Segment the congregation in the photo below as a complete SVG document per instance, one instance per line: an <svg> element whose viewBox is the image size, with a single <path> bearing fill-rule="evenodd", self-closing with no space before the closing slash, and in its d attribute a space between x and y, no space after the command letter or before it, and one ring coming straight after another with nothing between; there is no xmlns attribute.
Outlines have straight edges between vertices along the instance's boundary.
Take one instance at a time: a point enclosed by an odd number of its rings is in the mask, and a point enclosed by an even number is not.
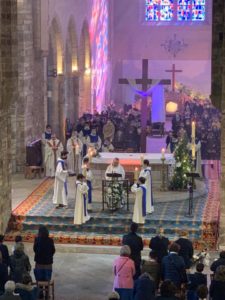
<svg viewBox="0 0 225 300"><path fill-rule="evenodd" d="M185 231L180 231L180 237L175 241L170 243L167 237L164 236L164 230L160 228L157 235L150 240L149 247L150 249L149 258L145 259L142 258L143 242L141 236L137 235L138 229L138 224L132 223L130 227L130 232L124 235L122 241L122 246L120 250L120 255L114 260L112 268L114 276L113 290L108 297L108 300L197 300L207 299L208 292L212 300L220 300L225 298L225 251L220 252L220 257L211 264L211 282L208 290L207 283L207 276L204 272L204 259L207 252L194 255L192 243L189 239ZM51 280L53 271L53 259L55 252L55 248L53 240L49 236L48 229L44 226L40 226L38 234L34 241L33 250L35 254L34 283L31 276L31 266L29 258L26 254L26 250L21 236L15 237L15 244L12 249L12 255L9 255L9 250L4 241L4 236L0 236L0 300L7 300L12 299L22 300L49 299L48 291L43 292L40 288L39 283L44 281L48 282Z"/></svg>

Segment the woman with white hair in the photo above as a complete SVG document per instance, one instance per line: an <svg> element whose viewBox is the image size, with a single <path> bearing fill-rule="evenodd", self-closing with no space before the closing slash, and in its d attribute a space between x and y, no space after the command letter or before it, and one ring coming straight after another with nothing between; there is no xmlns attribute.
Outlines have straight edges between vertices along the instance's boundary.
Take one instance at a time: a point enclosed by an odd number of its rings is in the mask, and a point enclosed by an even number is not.
<svg viewBox="0 0 225 300"><path fill-rule="evenodd" d="M113 285L114 290L118 292L122 300L125 296L126 298L124 299L132 299L132 297L134 282L133 278L135 274L135 266L133 260L130 259L131 251L130 247L126 245L124 245L123 247L122 245L120 252L120 257L116 258L113 264L113 271L115 276L114 281L114 287Z"/></svg>
<svg viewBox="0 0 225 300"><path fill-rule="evenodd" d="M7 281L5 285L5 292L1 297L0 295L0 300L21 300L21 297L19 295L15 295L14 293L15 289L15 282L13 281Z"/></svg>

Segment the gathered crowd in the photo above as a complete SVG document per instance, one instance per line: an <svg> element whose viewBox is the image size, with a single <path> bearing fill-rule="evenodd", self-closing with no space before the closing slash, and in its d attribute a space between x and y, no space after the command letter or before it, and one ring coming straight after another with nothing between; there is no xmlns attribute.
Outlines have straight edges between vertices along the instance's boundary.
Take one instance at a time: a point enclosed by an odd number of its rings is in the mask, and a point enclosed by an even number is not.
<svg viewBox="0 0 225 300"><path fill-rule="evenodd" d="M220 300L225 299L225 252L222 251L219 258L213 262L210 268L212 272L210 285L208 290L207 283L207 276L204 272L204 266L202 256L195 257L195 262L196 272L189 272L193 269L194 253L192 243L189 239L186 232L181 232L179 238L174 242L170 243L168 239L164 235L163 229L160 229L157 235L151 239L149 246L150 250L148 259L142 260L141 253L144 247L142 239L137 233L138 227L137 223L132 223L130 229L129 233L123 236L120 254L113 262L113 272L114 276L113 291L109 296L107 300L198 300L207 299L209 293L212 300ZM49 236L48 229L44 226L40 226L38 234L33 244L35 266L33 271L36 283L32 283L31 272L31 265L24 246L21 236L16 236L15 240L15 244L12 249L12 255L9 255L8 247L4 243L4 236L0 235L0 300L24 300L49 299L48 290L44 295L37 282L50 282L52 275L53 258L55 251L54 242Z"/></svg>
<svg viewBox="0 0 225 300"><path fill-rule="evenodd" d="M199 102L199 101L192 100L184 103L182 111L176 113L172 120L172 130L167 138L166 144L170 146L170 151L173 152L178 141L179 137L186 138L189 143L191 140L192 122L194 121L196 125L196 144L200 141L201 145L201 156L203 160L220 160L220 147L221 125L221 115L219 111L212 105L210 101Z"/></svg>

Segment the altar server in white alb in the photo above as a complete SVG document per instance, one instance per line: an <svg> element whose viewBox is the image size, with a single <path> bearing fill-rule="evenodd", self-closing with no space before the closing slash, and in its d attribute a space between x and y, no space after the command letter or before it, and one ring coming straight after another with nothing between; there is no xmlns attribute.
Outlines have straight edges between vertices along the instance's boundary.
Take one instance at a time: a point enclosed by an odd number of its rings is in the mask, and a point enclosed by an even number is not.
<svg viewBox="0 0 225 300"><path fill-rule="evenodd" d="M131 187L131 191L136 194L134 208L132 221L138 224L143 224L145 223L146 211L146 200L147 190L145 185L145 181L146 181L144 177L140 177L138 180L138 183L136 183Z"/></svg>
<svg viewBox="0 0 225 300"><path fill-rule="evenodd" d="M87 208L88 210L92 210L92 189L93 174L90 168L90 162L88 157L84 157L86 158L83 158L82 167L82 174L85 178L87 183L88 189L88 203Z"/></svg>
<svg viewBox="0 0 225 300"><path fill-rule="evenodd" d="M68 160L68 171L70 175L72 175L80 173L81 172L82 154L81 156L83 145L80 139L79 139L76 131L73 131L71 138L69 138L67 142Z"/></svg>
<svg viewBox="0 0 225 300"><path fill-rule="evenodd" d="M67 153L66 151L62 151L61 154L61 158L58 158L57 163L57 165L55 175L54 191L53 198L53 204L55 204L57 209L58 208L63 207L67 207L68 205L68 196L67 183L68 171L66 165Z"/></svg>
<svg viewBox="0 0 225 300"><path fill-rule="evenodd" d="M85 181L85 177L81 174L78 174L77 176L76 187L75 206L74 219L74 224L76 225L80 225L86 223L90 218L90 216L88 214L87 207L88 187Z"/></svg>
<svg viewBox="0 0 225 300"><path fill-rule="evenodd" d="M63 146L61 142L57 139L55 134L52 134L51 139L47 141L46 140L45 151L45 170L46 176L53 177L55 176L56 165L57 163L57 158L60 157L60 154L63 150Z"/></svg>
<svg viewBox="0 0 225 300"><path fill-rule="evenodd" d="M154 212L153 194L152 185L152 179L151 168L148 160L145 159L143 162L143 166L141 171L139 177L144 177L146 181L145 180L145 185L147 190L146 199L146 210L147 214L150 213Z"/></svg>
<svg viewBox="0 0 225 300"><path fill-rule="evenodd" d="M87 137L87 147L89 148L93 148L98 151L101 149L102 143L101 139L97 132L97 130L94 126L91 130L90 136L89 134Z"/></svg>
<svg viewBox="0 0 225 300"><path fill-rule="evenodd" d="M125 171L122 165L120 165L120 162L118 158L114 158L112 164L109 165L106 170L105 175L106 180L110 180L113 178L108 176L106 175L108 174L119 174L122 176L118 179L124 180L125 178Z"/></svg>

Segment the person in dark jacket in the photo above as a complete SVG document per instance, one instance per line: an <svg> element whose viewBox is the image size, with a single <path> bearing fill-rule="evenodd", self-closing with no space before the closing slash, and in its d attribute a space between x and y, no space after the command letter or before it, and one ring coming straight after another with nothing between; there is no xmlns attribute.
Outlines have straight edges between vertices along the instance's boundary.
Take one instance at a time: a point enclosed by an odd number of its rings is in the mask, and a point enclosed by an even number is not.
<svg viewBox="0 0 225 300"><path fill-rule="evenodd" d="M164 232L163 228L160 228L159 230L159 234L152 238L150 241L149 247L150 249L155 251L156 253L158 262L161 263L162 260L164 256L166 256L168 253L169 240L164 235L163 237Z"/></svg>
<svg viewBox="0 0 225 300"><path fill-rule="evenodd" d="M157 297L156 300L179 300L175 295L177 290L175 285L174 285L172 281L168 280L165 280L162 284L160 288L160 296Z"/></svg>
<svg viewBox="0 0 225 300"><path fill-rule="evenodd" d="M220 300L225 299L225 266L221 265L217 267L214 278L211 283L210 288L210 296L212 300Z"/></svg>
<svg viewBox="0 0 225 300"><path fill-rule="evenodd" d="M123 236L122 244L124 245L128 245L129 246L131 250L131 254L130 258L134 261L135 265L136 273L134 279L136 279L140 276L141 272L140 268L141 262L141 252L143 249L143 242L141 237L137 235L138 225L139 224L133 223L132 223L130 227L130 233L127 234Z"/></svg>
<svg viewBox="0 0 225 300"><path fill-rule="evenodd" d="M33 247L35 254L34 260L36 264L35 265L34 274L37 281L50 281L51 279L52 271L53 257L55 252L55 248L53 239L49 237L49 233L47 228L44 226L40 226L39 229L38 235L35 239Z"/></svg>
<svg viewBox="0 0 225 300"><path fill-rule="evenodd" d="M225 265L225 251L221 251L220 254L220 255L219 259L215 260L212 264L210 268L212 272L213 272L215 273L218 266L223 265Z"/></svg>
<svg viewBox="0 0 225 300"><path fill-rule="evenodd" d="M29 257L25 254L23 250L24 248L19 242L15 247L15 249L13 253L14 254L10 256L10 277L15 283L20 282L21 284L23 276L30 273L31 269L30 260L29 262Z"/></svg>
<svg viewBox="0 0 225 300"><path fill-rule="evenodd" d="M196 300L198 299L197 292L198 287L202 285L207 285L207 275L203 274L202 273L204 269L204 264L200 263L199 262L196 266L196 272L193 274L189 274L188 277L188 287L187 296L187 300Z"/></svg>
<svg viewBox="0 0 225 300"><path fill-rule="evenodd" d="M169 254L163 258L162 263L162 276L163 280L167 280L168 279L172 281L177 287L178 288L180 288L182 284L187 282L187 277L186 273L184 260L183 257L179 256L178 253L180 249L179 245L175 243L172 243L169 250Z"/></svg>
<svg viewBox="0 0 225 300"><path fill-rule="evenodd" d="M133 295L133 300L155 300L155 286L154 282L148 273L143 273L135 282L134 286Z"/></svg>
<svg viewBox="0 0 225 300"><path fill-rule="evenodd" d="M1 296L4 292L4 288L6 281L7 283L8 277L8 269L6 265L2 263L2 256L0 256L0 294Z"/></svg>
<svg viewBox="0 0 225 300"><path fill-rule="evenodd" d="M9 266L9 253L8 248L5 244L4 246L4 235L0 235L0 251L2 255L2 261L5 265Z"/></svg>
<svg viewBox="0 0 225 300"><path fill-rule="evenodd" d="M186 269L188 269L191 267L194 250L193 251L193 246L192 242L188 239L188 234L186 231L182 231L180 234L180 238L175 242L180 246L180 249L178 254L183 257L185 264Z"/></svg>
<svg viewBox="0 0 225 300"><path fill-rule="evenodd" d="M142 261L141 272L144 273L148 273L154 281L156 289L157 288L159 287L160 278L161 274L160 265L157 260L157 255L155 251L153 250L151 250L149 254L149 258L148 260L144 260Z"/></svg>

